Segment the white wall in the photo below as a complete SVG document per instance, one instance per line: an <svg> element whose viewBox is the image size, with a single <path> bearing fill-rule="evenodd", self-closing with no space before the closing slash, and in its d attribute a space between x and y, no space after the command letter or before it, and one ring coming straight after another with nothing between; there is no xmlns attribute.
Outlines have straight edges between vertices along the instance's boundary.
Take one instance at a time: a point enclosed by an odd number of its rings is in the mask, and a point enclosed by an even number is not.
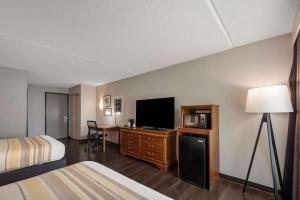
<svg viewBox="0 0 300 200"><path fill-rule="evenodd" d="M292 50L290 46L290 35L282 36L233 49L220 53L152 72L97 87L97 106L104 95L109 94L113 96L124 96L125 114L118 117L117 122L121 125L130 118L135 118L135 104L137 99L153 98L174 96L176 109L176 124L179 125L179 114L180 106L184 105L203 104L215 104L220 105L220 172L229 175L244 179L245 178L261 117L261 114L249 114L244 112L247 89L254 87L281 83L287 83L292 61ZM268 149L267 136L264 129L259 145L252 170L250 180L267 186L272 186L271 172ZM272 116L279 157L281 166L283 166L287 134L288 114L271 115ZM97 110L97 120L102 123L114 123L114 117L103 116L103 111ZM116 141L116 137L111 139Z"/></svg>
<svg viewBox="0 0 300 200"><path fill-rule="evenodd" d="M25 71L8 68L0 67L0 138L15 137L22 136L26 136L27 102L27 74Z"/></svg>
<svg viewBox="0 0 300 200"><path fill-rule="evenodd" d="M66 88L46 87L48 86L31 85L29 83L28 88L28 135L30 136L37 135L41 135L45 134L45 92L62 93L69 93L69 90Z"/></svg>

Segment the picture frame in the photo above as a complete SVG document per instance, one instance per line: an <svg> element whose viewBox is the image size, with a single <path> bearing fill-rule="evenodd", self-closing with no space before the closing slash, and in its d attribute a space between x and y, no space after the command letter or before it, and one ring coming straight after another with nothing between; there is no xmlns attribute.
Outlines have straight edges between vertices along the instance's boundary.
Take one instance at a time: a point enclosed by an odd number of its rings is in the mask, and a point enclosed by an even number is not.
<svg viewBox="0 0 300 200"><path fill-rule="evenodd" d="M103 96L103 106L106 107L111 107L111 95L107 95Z"/></svg>
<svg viewBox="0 0 300 200"><path fill-rule="evenodd" d="M112 108L104 108L104 116L112 116Z"/></svg>
<svg viewBox="0 0 300 200"><path fill-rule="evenodd" d="M124 97L122 96L116 96L112 99L115 99L113 100L114 106L114 113L117 115L122 115L124 112Z"/></svg>

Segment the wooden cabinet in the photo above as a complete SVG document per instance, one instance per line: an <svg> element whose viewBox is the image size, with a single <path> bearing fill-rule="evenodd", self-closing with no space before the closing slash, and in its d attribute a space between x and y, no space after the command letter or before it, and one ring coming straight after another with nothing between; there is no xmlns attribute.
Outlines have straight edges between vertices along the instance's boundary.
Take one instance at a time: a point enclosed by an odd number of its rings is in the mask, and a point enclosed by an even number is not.
<svg viewBox="0 0 300 200"><path fill-rule="evenodd" d="M167 171L170 166L177 161L176 158L176 130L160 130L158 131L154 130L150 130L139 128L120 128L121 153L127 155L132 156L154 164L162 170Z"/></svg>
<svg viewBox="0 0 300 200"><path fill-rule="evenodd" d="M219 107L216 105L199 105L195 106L181 106L181 127L177 128L178 136L178 142L181 135L198 135L206 137L208 140L208 167L209 185L209 189L212 190L215 186L217 180L219 176ZM202 128L193 128L185 127L184 122L184 115L190 112L190 110L201 110L210 111L211 115L210 125L206 129ZM178 150L177 152L177 157L180 161ZM180 176L180 169L178 166L178 173ZM178 148L176 149L179 150L179 145L177 144ZM179 167L179 161L178 164Z"/></svg>

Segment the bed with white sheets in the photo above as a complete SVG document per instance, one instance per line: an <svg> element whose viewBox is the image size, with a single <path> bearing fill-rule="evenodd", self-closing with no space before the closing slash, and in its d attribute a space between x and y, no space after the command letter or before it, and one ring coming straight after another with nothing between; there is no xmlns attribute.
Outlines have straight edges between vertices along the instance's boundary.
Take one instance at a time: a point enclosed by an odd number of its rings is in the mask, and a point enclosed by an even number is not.
<svg viewBox="0 0 300 200"><path fill-rule="evenodd" d="M159 200L171 200L170 198L156 191L122 175L98 163L90 161L85 161L46 173L35 177L14 183L0 187L0 194L1 200L38 200L43 199L52 200L61 199L59 200L76 199L93 199L116 200L114 199L123 200L140 200L144 199Z"/></svg>
<svg viewBox="0 0 300 200"><path fill-rule="evenodd" d="M65 148L64 144L57 140L49 136L43 135L38 136L14 138L0 139L0 174L3 173L32 166L59 160L63 158L65 154Z"/></svg>

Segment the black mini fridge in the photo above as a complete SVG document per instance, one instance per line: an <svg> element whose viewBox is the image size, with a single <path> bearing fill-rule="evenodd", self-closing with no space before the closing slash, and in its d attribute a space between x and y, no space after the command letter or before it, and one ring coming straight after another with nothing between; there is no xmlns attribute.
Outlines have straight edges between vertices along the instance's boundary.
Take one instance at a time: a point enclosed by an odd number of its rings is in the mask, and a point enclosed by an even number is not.
<svg viewBox="0 0 300 200"><path fill-rule="evenodd" d="M196 135L182 135L179 139L179 170L181 179L198 186L209 190L208 167L208 157L207 142L207 138Z"/></svg>

